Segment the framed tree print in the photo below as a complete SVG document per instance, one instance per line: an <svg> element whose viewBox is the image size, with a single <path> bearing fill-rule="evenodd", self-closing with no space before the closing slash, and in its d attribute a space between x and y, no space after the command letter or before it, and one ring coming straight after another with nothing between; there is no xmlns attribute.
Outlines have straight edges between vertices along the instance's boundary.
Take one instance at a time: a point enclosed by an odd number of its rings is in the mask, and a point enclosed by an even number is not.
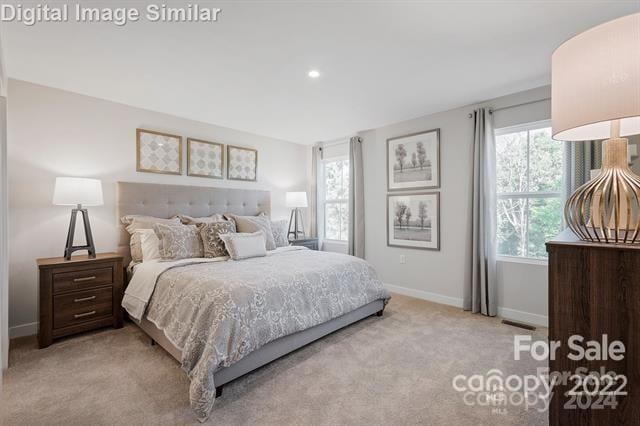
<svg viewBox="0 0 640 426"><path fill-rule="evenodd" d="M426 131L387 139L387 181L388 191L425 189L438 188L440 184L440 129Z"/></svg>
<svg viewBox="0 0 640 426"><path fill-rule="evenodd" d="M222 144L218 143L189 138L187 140L187 173L189 176L202 177L221 179L223 178L224 152Z"/></svg>
<svg viewBox="0 0 640 426"><path fill-rule="evenodd" d="M416 193L388 194L387 219L387 246L434 250L440 250L440 194L436 192L428 193Z"/></svg>
<svg viewBox="0 0 640 426"><path fill-rule="evenodd" d="M182 175L182 137L176 135L141 129L136 129L136 163L137 161L136 170L140 172L145 172L178 175Z"/></svg>
<svg viewBox="0 0 640 426"><path fill-rule="evenodd" d="M227 178L231 180L253 181L257 181L257 150L253 149L227 145Z"/></svg>

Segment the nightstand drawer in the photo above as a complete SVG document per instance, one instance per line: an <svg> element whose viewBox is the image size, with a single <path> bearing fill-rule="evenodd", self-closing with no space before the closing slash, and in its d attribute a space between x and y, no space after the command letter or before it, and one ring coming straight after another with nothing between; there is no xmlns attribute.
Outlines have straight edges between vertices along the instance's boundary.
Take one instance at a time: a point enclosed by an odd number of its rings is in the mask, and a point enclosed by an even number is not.
<svg viewBox="0 0 640 426"><path fill-rule="evenodd" d="M54 297L54 321L53 328L56 329L112 315L113 306L112 303L113 291L112 287L104 287L106 288L92 290L80 291Z"/></svg>
<svg viewBox="0 0 640 426"><path fill-rule="evenodd" d="M53 292L58 293L66 291L79 290L113 283L113 268L109 267L81 270L63 273L53 273Z"/></svg>
<svg viewBox="0 0 640 426"><path fill-rule="evenodd" d="M70 261L62 257L38 259L39 277L39 315L38 338L39 347L44 348L52 344L55 339L108 326L122 328L122 310L121 305L124 278L123 257L115 253L98 253L93 257L86 255L73 256Z"/></svg>

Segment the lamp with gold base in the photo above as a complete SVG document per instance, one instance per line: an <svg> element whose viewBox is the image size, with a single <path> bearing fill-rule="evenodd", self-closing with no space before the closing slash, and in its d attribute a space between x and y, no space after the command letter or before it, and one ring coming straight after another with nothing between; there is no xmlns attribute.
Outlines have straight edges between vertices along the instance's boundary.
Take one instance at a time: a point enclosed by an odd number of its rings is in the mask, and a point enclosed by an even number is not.
<svg viewBox="0 0 640 426"><path fill-rule="evenodd" d="M556 50L552 57L552 118L554 139L565 141L583 141L610 138L603 142L603 163L600 172L594 179L580 187L569 197L564 211L567 224L575 234L583 240L606 243L640 244L640 178L631 171L628 164L628 139L621 137L640 133L640 57L638 50L640 43L640 12L611 21L593 28L567 41Z"/></svg>

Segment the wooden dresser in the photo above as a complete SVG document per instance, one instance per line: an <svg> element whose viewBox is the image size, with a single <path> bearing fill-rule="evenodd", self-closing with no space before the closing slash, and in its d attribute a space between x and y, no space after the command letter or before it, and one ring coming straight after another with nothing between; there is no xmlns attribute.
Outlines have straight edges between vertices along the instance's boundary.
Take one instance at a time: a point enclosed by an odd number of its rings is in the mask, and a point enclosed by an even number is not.
<svg viewBox="0 0 640 426"><path fill-rule="evenodd" d="M68 262L63 258L52 258L38 259L39 275L39 321L38 340L40 348L47 347L57 338L106 326L122 327L122 315L121 302L123 291L123 257L114 253L104 253L92 258L85 256L74 256Z"/></svg>
<svg viewBox="0 0 640 426"><path fill-rule="evenodd" d="M582 408L589 399L598 407L600 396L579 396L577 409L566 409L566 404L572 405L571 396L565 393L576 386L576 379L555 389L549 410L549 422L550 426L561 425L640 425L640 246L591 243L581 241L570 231L566 231L554 240L546 244L549 255L549 341L558 340L562 345L557 351L555 361L550 359L550 370L575 372L578 367L585 367L590 371L599 371L601 366L620 375L625 375L629 382L624 388L628 395L615 397L617 405L614 409L606 404L600 409L588 404ZM571 360L567 356L578 352L568 347L568 339L573 335L582 335L585 341L579 345L586 349L588 340L602 341L606 333L609 344L615 340L622 341L626 349L623 360ZM596 389L591 381L588 386L588 392ZM621 379L615 383L623 384Z"/></svg>

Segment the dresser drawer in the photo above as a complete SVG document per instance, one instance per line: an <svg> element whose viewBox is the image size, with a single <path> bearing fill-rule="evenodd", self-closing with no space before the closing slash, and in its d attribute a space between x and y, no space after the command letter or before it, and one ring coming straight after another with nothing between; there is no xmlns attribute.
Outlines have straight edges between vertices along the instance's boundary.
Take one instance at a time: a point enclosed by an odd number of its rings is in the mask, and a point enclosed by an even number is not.
<svg viewBox="0 0 640 426"><path fill-rule="evenodd" d="M107 317L112 315L113 306L112 303L113 291L112 287L106 287L101 289L78 291L62 295L54 296L53 307L54 315L53 328L56 329L93 320L99 318Z"/></svg>
<svg viewBox="0 0 640 426"><path fill-rule="evenodd" d="M100 268L72 271L73 272L57 273L53 273L53 292L57 293L74 290L79 290L113 283L113 267L103 267L105 268Z"/></svg>

